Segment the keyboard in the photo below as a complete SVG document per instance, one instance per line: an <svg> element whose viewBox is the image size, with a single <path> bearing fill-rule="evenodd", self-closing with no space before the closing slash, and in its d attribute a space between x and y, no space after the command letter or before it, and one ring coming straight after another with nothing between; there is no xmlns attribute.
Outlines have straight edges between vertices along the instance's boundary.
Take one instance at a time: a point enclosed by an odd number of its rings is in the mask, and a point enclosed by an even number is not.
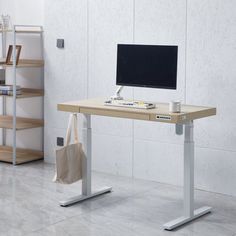
<svg viewBox="0 0 236 236"><path fill-rule="evenodd" d="M108 106L125 107L139 109L148 109L155 108L155 104L153 103L149 103L140 101L124 100L108 100L104 102L104 105Z"/></svg>

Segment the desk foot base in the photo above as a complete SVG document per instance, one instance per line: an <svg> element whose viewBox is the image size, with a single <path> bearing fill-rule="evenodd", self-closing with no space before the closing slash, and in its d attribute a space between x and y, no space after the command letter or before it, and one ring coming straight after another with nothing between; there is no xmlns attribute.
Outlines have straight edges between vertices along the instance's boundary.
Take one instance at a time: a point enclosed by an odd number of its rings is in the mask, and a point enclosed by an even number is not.
<svg viewBox="0 0 236 236"><path fill-rule="evenodd" d="M183 216L167 223L163 226L165 230L172 230L183 225L200 217L206 214L210 213L212 208L210 207L204 206L194 211L194 215L191 217L187 217Z"/></svg>
<svg viewBox="0 0 236 236"><path fill-rule="evenodd" d="M100 195L111 192L112 191L112 187L105 187L97 191L93 192L89 195L81 195L69 198L70 199L64 200L59 202L60 206L64 207L77 203L84 201L88 199L93 198Z"/></svg>

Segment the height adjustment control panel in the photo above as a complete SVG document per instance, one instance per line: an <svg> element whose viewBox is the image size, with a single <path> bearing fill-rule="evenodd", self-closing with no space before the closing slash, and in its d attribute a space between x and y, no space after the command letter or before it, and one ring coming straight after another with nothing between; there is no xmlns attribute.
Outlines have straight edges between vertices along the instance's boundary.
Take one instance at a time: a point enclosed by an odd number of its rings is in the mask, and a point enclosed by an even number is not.
<svg viewBox="0 0 236 236"><path fill-rule="evenodd" d="M156 120L163 120L161 121L166 120L171 120L171 116L167 115L156 115Z"/></svg>

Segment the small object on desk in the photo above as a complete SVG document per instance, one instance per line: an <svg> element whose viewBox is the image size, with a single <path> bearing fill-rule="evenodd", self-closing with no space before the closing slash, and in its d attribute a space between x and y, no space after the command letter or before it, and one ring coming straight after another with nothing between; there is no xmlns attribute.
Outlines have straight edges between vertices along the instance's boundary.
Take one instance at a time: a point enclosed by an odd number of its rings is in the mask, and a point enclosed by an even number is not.
<svg viewBox="0 0 236 236"><path fill-rule="evenodd" d="M181 111L181 102L179 101L173 101L169 102L169 112L174 113L180 113Z"/></svg>
<svg viewBox="0 0 236 236"><path fill-rule="evenodd" d="M150 103L141 101L123 100L108 100L104 102L104 105L109 106L124 107L140 109L148 109L155 108L155 104L154 103Z"/></svg>

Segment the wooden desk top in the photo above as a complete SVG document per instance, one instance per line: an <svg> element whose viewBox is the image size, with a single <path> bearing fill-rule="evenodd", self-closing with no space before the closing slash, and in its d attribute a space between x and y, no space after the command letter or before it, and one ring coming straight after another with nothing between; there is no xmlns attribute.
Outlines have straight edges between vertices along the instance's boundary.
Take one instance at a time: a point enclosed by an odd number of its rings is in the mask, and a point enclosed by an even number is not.
<svg viewBox="0 0 236 236"><path fill-rule="evenodd" d="M210 116L216 115L216 108L196 106L186 105L182 105L181 109L181 113L169 113L169 107L168 103L156 103L156 108L152 109L140 109L120 107L105 106L104 103L107 99L95 98L97 99L92 99L77 101L73 101L64 103L60 103L57 107L59 111L62 111L74 113L79 113L95 115L125 118L133 119L154 121L158 122L173 123L175 124L180 123L184 123L187 121L193 120Z"/></svg>

